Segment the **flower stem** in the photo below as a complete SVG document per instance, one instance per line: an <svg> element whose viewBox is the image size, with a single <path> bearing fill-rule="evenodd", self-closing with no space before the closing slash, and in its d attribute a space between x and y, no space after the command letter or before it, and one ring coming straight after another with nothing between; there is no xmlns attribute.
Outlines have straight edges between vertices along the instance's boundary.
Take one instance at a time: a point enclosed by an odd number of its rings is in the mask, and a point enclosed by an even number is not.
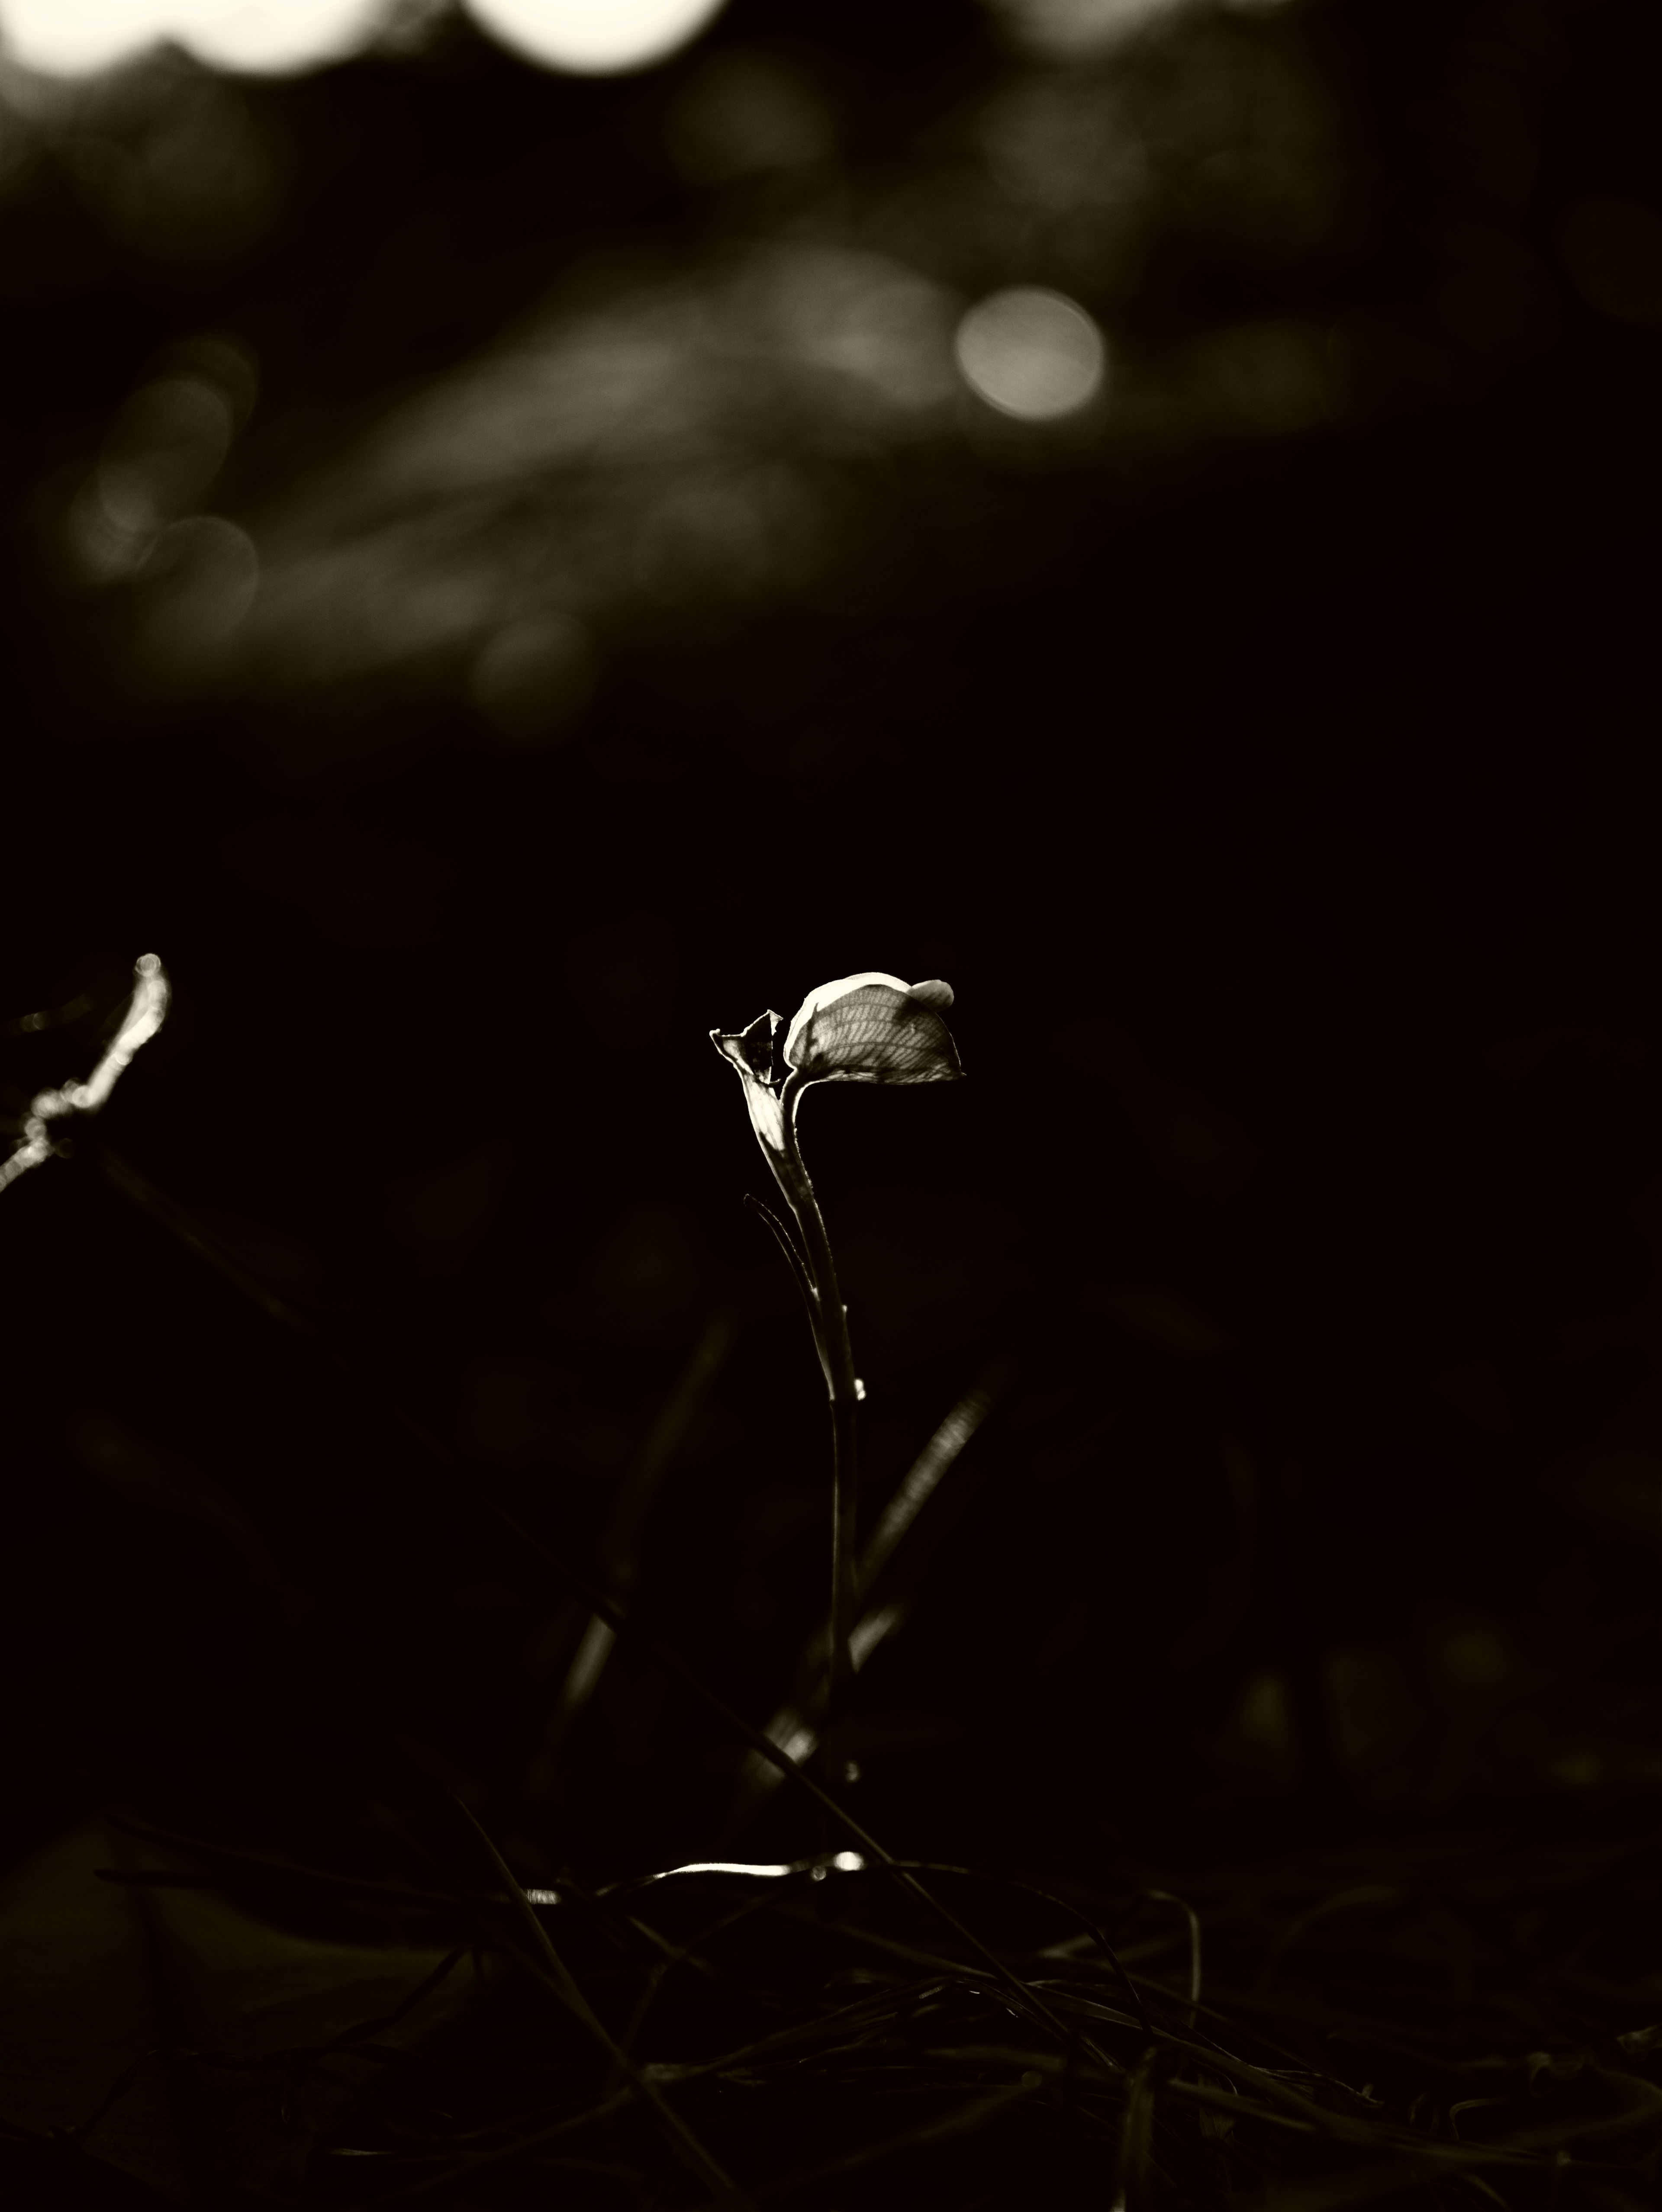
<svg viewBox="0 0 1662 2212"><path fill-rule="evenodd" d="M827 1742L844 1722L854 1674L851 1639L855 1602L855 1574L858 1486L856 1401L831 1400L833 1455L832 1539L830 1675L826 1721Z"/></svg>
<svg viewBox="0 0 1662 2212"><path fill-rule="evenodd" d="M850 1644L855 1601L855 1572L857 1506L856 1412L862 1393L855 1369L846 1316L825 1222L796 1139L796 1114L807 1081L798 1072L788 1077L781 1096L788 1174L778 1178L798 1219L814 1298L815 1334L828 1385L832 1424L833 1474L831 1626L825 1740L832 1765L837 1764L833 1741L843 1723L854 1671Z"/></svg>

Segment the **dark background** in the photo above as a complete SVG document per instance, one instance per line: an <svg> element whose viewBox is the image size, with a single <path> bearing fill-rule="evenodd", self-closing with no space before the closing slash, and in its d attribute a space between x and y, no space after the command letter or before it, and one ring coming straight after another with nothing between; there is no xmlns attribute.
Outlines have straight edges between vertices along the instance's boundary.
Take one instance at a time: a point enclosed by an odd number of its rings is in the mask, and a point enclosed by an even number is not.
<svg viewBox="0 0 1662 2212"><path fill-rule="evenodd" d="M736 1087L705 1040L855 969L951 979L964 1085L818 1091L803 1118L868 1384L865 1482L874 1510L955 1399L1001 1361L1010 1379L892 1571L913 1612L863 1678L868 1815L891 1842L1080 1870L1154 1837L1204 1852L1258 1820L1452 1821L1498 1800L1622 1807L1657 1786L1654 1589L1662 1529L1662 1086L1654 718L1662 250L1662 25L1648 6L1374 0L1171 11L1101 51L1045 61L976 7L740 1L662 68L612 80L560 79L436 14L348 64L288 82L217 76L178 52L56 90L9 78L0 216L7 830L0 1015L88 1006L3 1042L9 1105L90 1066L139 952L161 953L177 993L168 1021L75 1149L4 1192L6 1850L14 1858L100 1805L349 1864L447 1771L526 1875L814 1847L813 1817L778 1802L733 1826L741 1746L648 1659L621 1649L548 1780L535 1761L583 1616L558 1577L491 1518L495 1498L585 1577L626 1467L714 1313L736 1316L734 1346L643 1522L636 1608L753 1722L784 1697L825 1588L828 1441L807 1332L776 1251L739 1201L764 1176ZM1014 425L951 382L894 397L880 279L923 316L1020 282L1068 293L1109 334L1111 386L1081 422ZM302 1342L109 1182L107 1144L317 1329ZM125 538L88 502L137 484Z"/></svg>

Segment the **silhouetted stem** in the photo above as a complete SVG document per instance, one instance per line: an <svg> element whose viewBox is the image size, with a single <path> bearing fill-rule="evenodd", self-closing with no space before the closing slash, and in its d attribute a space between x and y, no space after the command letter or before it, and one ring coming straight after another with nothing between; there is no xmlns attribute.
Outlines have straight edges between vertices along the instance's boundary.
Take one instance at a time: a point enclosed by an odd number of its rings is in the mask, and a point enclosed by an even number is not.
<svg viewBox="0 0 1662 2212"><path fill-rule="evenodd" d="M836 1399L831 1400L833 1455L832 1577L829 1694L826 1717L827 1742L843 1722L854 1669L850 1642L855 1610L855 1575L858 1483L857 1474L856 1401Z"/></svg>
<svg viewBox="0 0 1662 2212"><path fill-rule="evenodd" d="M821 1212L798 1144L795 1122L801 1096L807 1085L801 1073L788 1079L781 1097L786 1150L782 1173L775 1172L798 1220L813 1292L816 1340L827 1380L832 1420L833 1463L832 1564L826 1739L829 1742L842 1718L854 1669L849 1643L855 1612L855 1554L857 1502L856 1411L861 1395L835 1264Z"/></svg>

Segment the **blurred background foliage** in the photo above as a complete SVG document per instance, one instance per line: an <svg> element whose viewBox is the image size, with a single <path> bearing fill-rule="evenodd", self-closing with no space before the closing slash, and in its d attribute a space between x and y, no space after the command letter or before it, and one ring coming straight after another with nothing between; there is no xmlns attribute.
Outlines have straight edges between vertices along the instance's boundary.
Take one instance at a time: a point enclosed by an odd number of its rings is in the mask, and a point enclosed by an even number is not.
<svg viewBox="0 0 1662 2212"><path fill-rule="evenodd" d="M1662 25L1632 0L734 1L651 67L564 71L443 4L359 11L317 66L269 69L185 33L76 70L31 52L35 15L0 5L0 479L7 516L5 1105L85 1066L139 951L167 961L175 1011L76 1155L7 1192L9 1850L113 1797L176 1825L247 1822L326 1860L401 1785L364 1747L419 1724L533 1875L569 1857L648 1865L726 1833L742 1756L673 1684L623 1649L554 1755L547 1731L584 1615L482 1510L487 1490L587 1574L624 1478L715 1315L732 1327L641 1522L636 1602L755 1721L787 1695L825 1584L826 1440L811 1349L776 1252L738 1203L761 1163L707 1035L864 966L952 979L967 1084L938 1091L822 1091L804 1115L868 1385L866 1482L874 1513L952 1403L999 1362L1009 1380L892 1568L911 1611L861 1680L869 1811L922 1845L1065 1863L1326 1795L1379 1818L1493 1796L1655 1790L1654 1583L1662 1521L1654 615L1662 272ZM454 1455L460 1483L100 1173L107 1141Z"/></svg>

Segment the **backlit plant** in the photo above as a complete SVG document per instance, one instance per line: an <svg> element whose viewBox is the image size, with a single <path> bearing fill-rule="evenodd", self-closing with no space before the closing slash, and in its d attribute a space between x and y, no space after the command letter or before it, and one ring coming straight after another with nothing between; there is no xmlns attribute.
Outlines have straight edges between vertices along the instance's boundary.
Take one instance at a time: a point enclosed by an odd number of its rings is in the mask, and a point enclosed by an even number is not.
<svg viewBox="0 0 1662 2212"><path fill-rule="evenodd" d="M835 1747L854 1666L850 1644L855 1601L855 1547L857 1505L856 1412L865 1392L854 1364L847 1319L826 1227L799 1144L797 1118L802 1096L813 1085L831 1081L911 1085L957 1079L965 1073L942 1013L953 1003L951 988L937 979L910 985L886 973L864 972L829 982L809 993L788 1026L770 1010L739 1032L710 1031L713 1042L741 1078L752 1128L788 1209L789 1224L753 1200L775 1231L803 1293L831 1406L833 1451L831 1578L825 1746L828 1778L840 1780L847 1771Z"/></svg>

